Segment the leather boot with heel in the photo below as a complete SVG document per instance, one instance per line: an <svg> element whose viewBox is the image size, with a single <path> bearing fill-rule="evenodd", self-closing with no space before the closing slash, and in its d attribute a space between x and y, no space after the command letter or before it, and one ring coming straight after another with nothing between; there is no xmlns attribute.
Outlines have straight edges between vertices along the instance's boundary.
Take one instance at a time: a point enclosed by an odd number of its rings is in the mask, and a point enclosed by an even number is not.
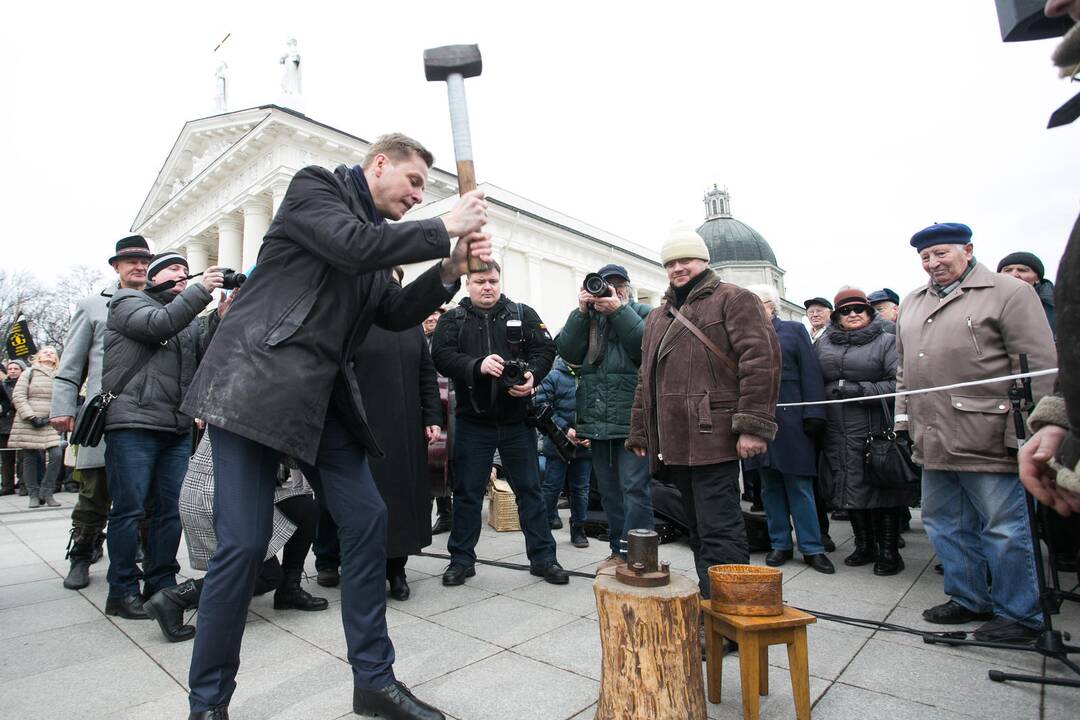
<svg viewBox="0 0 1080 720"><path fill-rule="evenodd" d="M871 515L871 511L862 509L854 510L846 511L853 528L855 551L844 559L844 564L850 566L860 566L872 563L877 559L877 552Z"/></svg>
<svg viewBox="0 0 1080 720"><path fill-rule="evenodd" d="M887 576L896 575L904 569L904 563L898 551L900 528L900 516L897 508L882 508L873 510L875 523L880 529L881 542L877 560L874 566L874 574L880 576Z"/></svg>
<svg viewBox="0 0 1080 720"><path fill-rule="evenodd" d="M328 601L324 598L315 597L306 592L301 586L301 572L294 570L284 570L281 585L274 593L274 609L295 609L305 611L320 611L328 608Z"/></svg>
<svg viewBox="0 0 1080 720"><path fill-rule="evenodd" d="M184 623L184 612L198 607L203 581L199 580L188 580L178 585L160 590L144 603L143 607L149 616L156 620L162 633L169 642L182 642L192 639L196 632L194 627Z"/></svg>

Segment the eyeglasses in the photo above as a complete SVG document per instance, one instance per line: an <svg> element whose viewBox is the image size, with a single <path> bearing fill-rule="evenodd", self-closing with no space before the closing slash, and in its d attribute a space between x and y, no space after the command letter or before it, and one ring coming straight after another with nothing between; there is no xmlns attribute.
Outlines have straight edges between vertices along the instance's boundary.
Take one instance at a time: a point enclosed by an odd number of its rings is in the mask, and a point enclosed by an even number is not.
<svg viewBox="0 0 1080 720"><path fill-rule="evenodd" d="M864 304L852 304L837 309L837 312L842 315L849 315L855 313L863 313L869 311L869 306Z"/></svg>

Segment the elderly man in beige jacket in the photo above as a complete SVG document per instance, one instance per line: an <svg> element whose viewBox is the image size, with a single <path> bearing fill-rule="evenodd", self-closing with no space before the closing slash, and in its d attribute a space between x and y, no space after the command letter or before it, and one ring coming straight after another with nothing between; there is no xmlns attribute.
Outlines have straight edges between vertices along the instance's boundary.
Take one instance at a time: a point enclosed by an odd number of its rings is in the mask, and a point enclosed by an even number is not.
<svg viewBox="0 0 1080 720"><path fill-rule="evenodd" d="M923 466L922 517L927 532L944 569L944 591L951 599L922 613L927 622L946 624L986 621L974 632L977 640L1024 643L1035 638L1040 628L1039 596L1024 492L1017 477L1016 440L1008 393L1012 383L1004 381L952 390L898 397L896 405L896 430L909 432L915 448L914 459ZM1056 357L1052 337L1033 287L1010 276L997 274L974 259L970 228L960 223L942 223L917 232L912 239L930 281L903 299L897 323L898 351L897 391L920 389L1009 375L1019 370L1018 355L1027 353L1032 371L1055 367ZM1035 399L1052 391L1053 377L1044 376L1033 379ZM987 569L992 577L992 588L987 584Z"/></svg>

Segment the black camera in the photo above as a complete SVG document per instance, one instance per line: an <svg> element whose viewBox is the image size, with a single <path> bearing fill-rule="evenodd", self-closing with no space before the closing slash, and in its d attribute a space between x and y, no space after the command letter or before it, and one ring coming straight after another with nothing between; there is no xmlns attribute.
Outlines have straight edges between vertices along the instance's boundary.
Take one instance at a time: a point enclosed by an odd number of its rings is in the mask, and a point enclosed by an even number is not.
<svg viewBox="0 0 1080 720"><path fill-rule="evenodd" d="M237 289L246 281L247 276L230 268L221 268L220 270L223 274L223 280L222 289L227 290L232 290Z"/></svg>
<svg viewBox="0 0 1080 720"><path fill-rule="evenodd" d="M563 461L569 463L573 460L575 449L574 443L570 440L566 434L553 420L554 412L552 405L548 403L532 406L529 416L525 419L528 425L535 428L552 442L558 454Z"/></svg>
<svg viewBox="0 0 1080 720"><path fill-rule="evenodd" d="M499 378L500 384L507 389L524 384L526 382L525 373L529 371L529 366L527 361L519 359L512 359L506 361L504 365L502 374Z"/></svg>
<svg viewBox="0 0 1080 720"><path fill-rule="evenodd" d="M609 283L598 273L590 273L585 277L582 288L595 297L606 297L610 295L611 287Z"/></svg>

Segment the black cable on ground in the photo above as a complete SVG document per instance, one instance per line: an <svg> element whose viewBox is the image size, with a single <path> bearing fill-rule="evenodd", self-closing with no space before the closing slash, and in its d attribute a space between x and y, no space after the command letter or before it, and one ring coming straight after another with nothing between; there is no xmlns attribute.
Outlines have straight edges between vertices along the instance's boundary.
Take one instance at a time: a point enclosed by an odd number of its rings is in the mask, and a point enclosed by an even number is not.
<svg viewBox="0 0 1080 720"><path fill-rule="evenodd" d="M952 639L966 639L969 633L965 631L924 631L884 621L856 618L791 606L795 609L811 614L820 619L870 630L879 630L891 632L903 632L923 638L929 637L938 637ZM528 571L532 568L526 565L478 558L474 561L479 564L521 571ZM584 573L579 571L567 570L566 572L571 576L588 579L594 579L595 575L591 573ZM450 555L423 551L418 555L440 559L450 560Z"/></svg>

